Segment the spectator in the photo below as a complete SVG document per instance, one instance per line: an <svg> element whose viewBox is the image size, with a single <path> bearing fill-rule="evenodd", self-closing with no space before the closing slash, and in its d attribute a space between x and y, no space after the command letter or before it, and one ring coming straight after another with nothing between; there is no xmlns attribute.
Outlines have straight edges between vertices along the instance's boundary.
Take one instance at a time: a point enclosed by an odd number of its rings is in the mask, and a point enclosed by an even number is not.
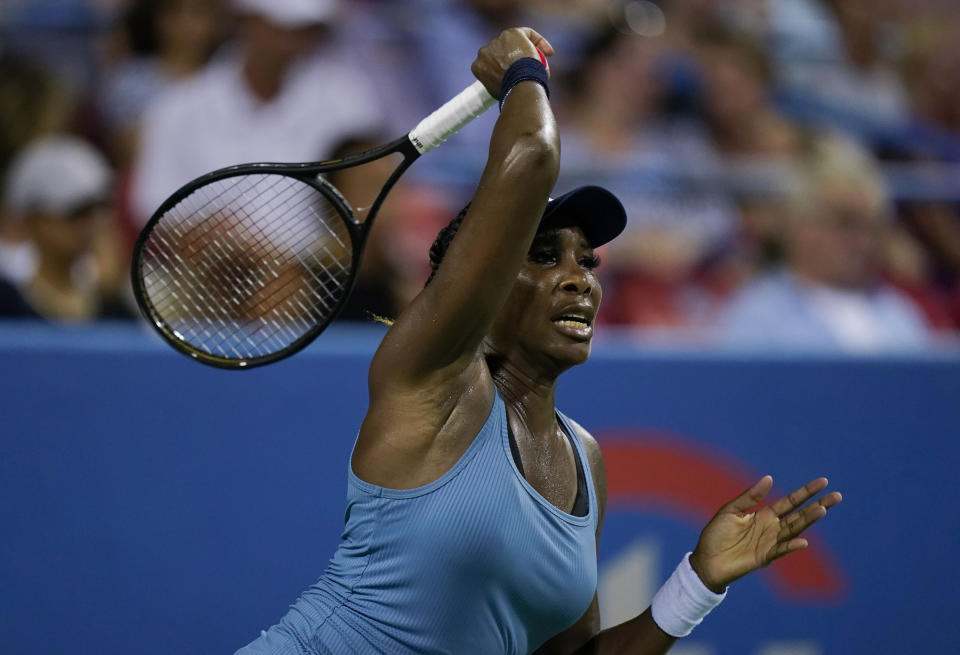
<svg viewBox="0 0 960 655"><path fill-rule="evenodd" d="M903 70L915 121L905 133L894 154L906 161L923 162L916 170L935 170L930 162L943 160L956 164L960 159L960 41L960 18L955 10L916 15L906 24L907 44ZM960 328L960 208L957 203L956 186L948 183L939 194L936 188L925 190L923 184L909 183L911 197L900 203L900 217L909 229L906 238L920 242L914 259L921 270L912 275L902 265L893 281L922 306L935 326ZM949 315L949 322L943 319L944 314Z"/></svg>
<svg viewBox="0 0 960 655"><path fill-rule="evenodd" d="M4 176L13 157L29 143L43 135L68 129L75 102L73 97L54 75L18 57L2 54L0 58L0 180ZM22 224L0 210L0 277L18 283L25 281L32 274L35 265L34 254Z"/></svg>
<svg viewBox="0 0 960 655"><path fill-rule="evenodd" d="M55 75L25 59L5 53L0 53L0 171L5 170L11 160L25 145L41 135L69 128L76 105L74 97Z"/></svg>
<svg viewBox="0 0 960 655"><path fill-rule="evenodd" d="M762 266L777 255L775 245L782 240L779 233L781 209L779 199L784 191L804 137L803 133L779 112L769 99L773 68L768 56L756 40L713 24L698 31L698 58L701 64L703 112L715 146L724 160L720 177L725 187L737 201L740 221L738 246L734 251L741 269Z"/></svg>
<svg viewBox="0 0 960 655"><path fill-rule="evenodd" d="M124 262L120 258L111 226L108 204L112 174L104 157L85 141L66 135L49 135L30 144L12 163L6 185L5 209L9 216L21 221L35 253L36 267L19 287L15 281L0 280L0 316L43 318L57 321L74 322L100 318L130 317L132 312L119 300L121 282L126 279Z"/></svg>
<svg viewBox="0 0 960 655"><path fill-rule="evenodd" d="M661 47L658 41L610 28L599 33L585 50L583 61L570 80L564 94L568 104L561 120L564 164L557 187L566 188L597 182L616 193L626 208L630 223L618 241L606 247L604 273L610 299L601 311L602 321L657 327L680 327L697 320L704 307L698 292L689 293L688 282L697 267L733 242L736 231L736 210L723 193L700 183L719 170L719 160L703 125L693 119L668 116L662 108Z"/></svg>
<svg viewBox="0 0 960 655"><path fill-rule="evenodd" d="M929 333L923 317L909 300L880 279L880 259L889 211L885 190L870 158L848 142L835 139L820 139L803 162L790 198L786 229L786 267L761 277L744 288L732 303L720 324L720 340L727 345L824 349L859 352L920 348L928 343Z"/></svg>
<svg viewBox="0 0 960 655"><path fill-rule="evenodd" d="M238 14L238 43L193 78L166 91L144 116L143 143L133 173L133 207L136 218L143 223L167 196L193 177L223 166L253 161L309 161L323 158L342 135L378 128L380 111L376 99L363 77L343 62L328 58L324 45L338 8L337 0L233 0Z"/></svg>
<svg viewBox="0 0 960 655"><path fill-rule="evenodd" d="M909 91L913 114L924 123L951 131L955 136L960 135L960 105L957 101L960 93L960 17L935 16L916 19L908 27L908 46L903 68L905 81Z"/></svg>
<svg viewBox="0 0 960 655"><path fill-rule="evenodd" d="M107 71L99 100L100 110L115 159L121 166L127 165L136 150L141 113L167 87L194 74L204 66L224 35L225 14L222 0L134 0L126 9L118 26L122 32L117 36L126 55L112 70Z"/></svg>
<svg viewBox="0 0 960 655"><path fill-rule="evenodd" d="M697 257L728 242L735 226L729 205L722 196L700 187L697 182L704 176L715 172L720 162L703 126L693 119L668 117L662 109L663 91L660 74L661 52L656 41L610 28L597 36L587 48L582 62L570 81L567 97L569 105L563 118L564 168L558 186L565 188L591 180L605 185L618 194L627 208L630 221L622 240L629 250L651 230L687 242Z"/></svg>
<svg viewBox="0 0 960 655"><path fill-rule="evenodd" d="M870 138L875 132L904 122L908 115L907 97L895 66L896 53L892 3L888 0L769 0L773 49L778 61L779 79L785 91L792 111L814 122L836 125ZM800 43L796 37L797 33L806 34L806 42Z"/></svg>
<svg viewBox="0 0 960 655"><path fill-rule="evenodd" d="M949 284L937 284L937 273L934 269L935 263L930 253L902 222L902 208L899 224L894 226L885 245L885 278L913 301L922 311L930 327L940 332L944 332L957 328L956 315L959 299L952 298L949 292ZM925 207L913 207L913 213L920 212Z"/></svg>
<svg viewBox="0 0 960 655"><path fill-rule="evenodd" d="M716 146L723 154L728 166L731 159L768 159L763 165L769 165L769 159L792 159L797 152L799 136L795 127L777 111L769 101L768 94L772 81L771 63L761 45L752 39L715 28L702 32L699 38L706 118Z"/></svg>

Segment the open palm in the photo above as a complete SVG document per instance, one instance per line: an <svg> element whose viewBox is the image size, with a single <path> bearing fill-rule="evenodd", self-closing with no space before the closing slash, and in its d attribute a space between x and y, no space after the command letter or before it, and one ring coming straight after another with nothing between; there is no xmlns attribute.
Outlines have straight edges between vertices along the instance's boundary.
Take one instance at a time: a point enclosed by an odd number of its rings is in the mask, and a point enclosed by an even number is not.
<svg viewBox="0 0 960 655"><path fill-rule="evenodd" d="M827 478L817 478L773 503L753 511L772 488L773 480L771 476L765 476L742 494L721 508L702 531L697 547L691 557L691 565L708 588L720 592L731 582L789 553L807 547L808 541L799 536L803 531L826 514L828 509L843 500L840 492L832 492L809 504L803 505L827 486Z"/></svg>

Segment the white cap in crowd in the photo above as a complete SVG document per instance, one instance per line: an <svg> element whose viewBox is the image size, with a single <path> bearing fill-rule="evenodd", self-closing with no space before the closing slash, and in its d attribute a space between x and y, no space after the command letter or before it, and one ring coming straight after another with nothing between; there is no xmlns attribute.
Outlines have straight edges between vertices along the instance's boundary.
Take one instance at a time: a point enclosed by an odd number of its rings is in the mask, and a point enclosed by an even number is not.
<svg viewBox="0 0 960 655"><path fill-rule="evenodd" d="M14 216L36 211L54 215L67 215L72 211L90 203L108 201L111 192L113 172L104 156L87 142L77 137L62 134L41 137L30 144L16 156L10 166L6 181L5 198L5 209Z"/></svg>
<svg viewBox="0 0 960 655"><path fill-rule="evenodd" d="M334 19L339 8L339 0L233 0L233 9L239 13L255 14L265 18L276 25L287 28L296 28L325 23L329 22Z"/></svg>

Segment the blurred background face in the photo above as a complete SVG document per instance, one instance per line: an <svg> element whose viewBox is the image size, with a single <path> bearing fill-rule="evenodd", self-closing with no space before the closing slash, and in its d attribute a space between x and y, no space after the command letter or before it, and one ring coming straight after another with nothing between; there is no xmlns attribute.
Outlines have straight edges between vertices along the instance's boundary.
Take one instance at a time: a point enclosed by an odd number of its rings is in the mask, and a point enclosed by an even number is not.
<svg viewBox="0 0 960 655"><path fill-rule="evenodd" d="M765 105L765 86L760 73L755 63L731 50L720 48L712 48L707 51L705 62L705 86L707 109L711 119L723 125L734 124L743 120L749 120L750 115Z"/></svg>
<svg viewBox="0 0 960 655"><path fill-rule="evenodd" d="M163 46L178 49L192 49L197 48L205 50L211 47L218 41L223 30L224 18L223 3L219 0L170 0L160 13L157 26L159 40Z"/></svg>
<svg viewBox="0 0 960 655"><path fill-rule="evenodd" d="M609 108L619 108L618 114L640 120L653 112L660 97L660 87L656 72L656 47L643 38L633 35L619 37L617 41L587 64L585 69L583 94L578 100L589 102L601 102Z"/></svg>
<svg viewBox="0 0 960 655"><path fill-rule="evenodd" d="M91 251L109 219L110 211L104 204L84 208L67 216L52 215L44 213L33 213L25 217L25 228L41 255L59 260L74 260Z"/></svg>
<svg viewBox="0 0 960 655"><path fill-rule="evenodd" d="M320 24L294 28L289 28L278 25L258 15L245 15L240 18L238 27L242 38L246 44L249 55L262 63L268 63L277 67L285 67L317 46L325 32L325 28Z"/></svg>
<svg viewBox="0 0 960 655"><path fill-rule="evenodd" d="M816 282L840 288L851 289L866 288L875 281L878 271L882 236L885 228L883 215L861 190L847 187L824 190L816 207L795 218L788 234L790 259L795 271Z"/></svg>

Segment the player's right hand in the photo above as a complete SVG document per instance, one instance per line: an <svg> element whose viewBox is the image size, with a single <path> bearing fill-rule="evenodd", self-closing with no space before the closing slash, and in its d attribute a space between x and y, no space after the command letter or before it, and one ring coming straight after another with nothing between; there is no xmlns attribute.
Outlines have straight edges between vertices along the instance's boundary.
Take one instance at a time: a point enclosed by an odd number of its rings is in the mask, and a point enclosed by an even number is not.
<svg viewBox="0 0 960 655"><path fill-rule="evenodd" d="M538 50L548 57L554 55L554 49L547 40L533 29L526 27L517 27L505 30L478 51L478 55L471 67L472 72L484 85L489 93L495 98L499 97L500 82L505 72L515 60L525 57L540 59Z"/></svg>

